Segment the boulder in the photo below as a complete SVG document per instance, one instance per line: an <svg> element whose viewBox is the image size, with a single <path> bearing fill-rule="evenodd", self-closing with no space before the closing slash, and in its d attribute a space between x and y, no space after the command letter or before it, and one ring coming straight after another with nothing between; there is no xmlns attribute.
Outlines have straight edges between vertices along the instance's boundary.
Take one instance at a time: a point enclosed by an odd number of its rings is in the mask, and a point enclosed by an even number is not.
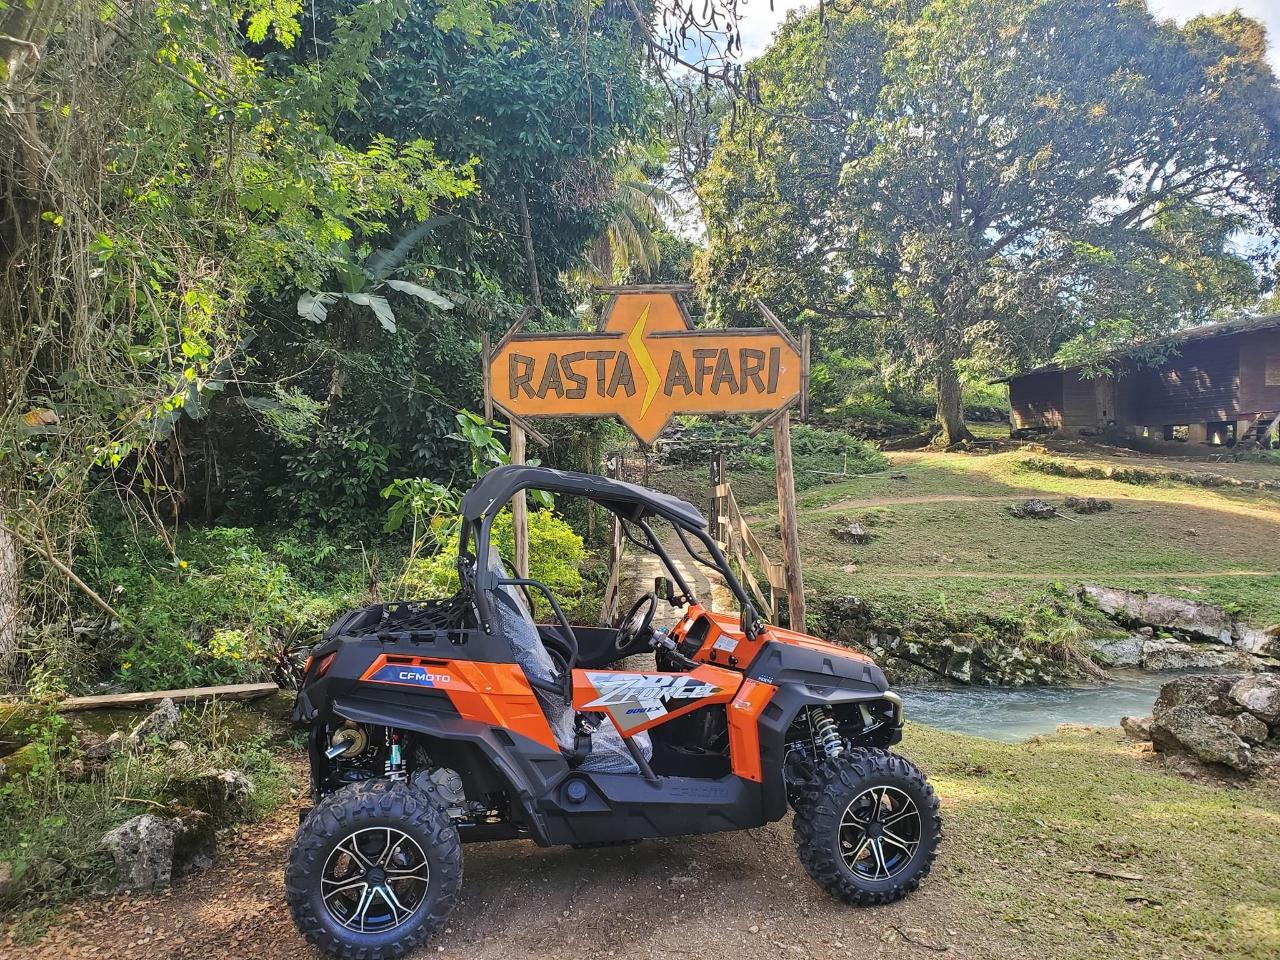
<svg viewBox="0 0 1280 960"><path fill-rule="evenodd" d="M846 524L842 524L833 528L831 532L835 538L849 543L864 544L870 541L870 534L860 522L851 521Z"/></svg>
<svg viewBox="0 0 1280 960"><path fill-rule="evenodd" d="M1081 498L1070 496L1064 500L1064 506L1077 514L1093 514L1112 510L1112 503L1108 500L1091 497Z"/></svg>
<svg viewBox="0 0 1280 960"><path fill-rule="evenodd" d="M1151 728L1153 742L1160 748L1167 751L1186 751L1205 763L1224 765L1241 772L1249 772L1254 762L1249 746L1233 732L1222 718L1211 715L1193 705L1180 705L1156 714Z"/></svg>
<svg viewBox="0 0 1280 960"><path fill-rule="evenodd" d="M1247 743L1257 745L1266 741L1269 733L1267 725L1250 713L1246 712L1240 714L1231 721L1230 730Z"/></svg>
<svg viewBox="0 0 1280 960"><path fill-rule="evenodd" d="M1264 629L1260 629L1237 623L1236 636L1236 647L1258 656L1280 660L1280 626L1274 626Z"/></svg>
<svg viewBox="0 0 1280 960"><path fill-rule="evenodd" d="M1104 665L1112 667L1138 667L1141 663L1146 637L1136 634L1119 638L1094 638L1087 641L1091 647L1093 658Z"/></svg>
<svg viewBox="0 0 1280 960"><path fill-rule="evenodd" d="M1230 699L1244 708L1267 724L1275 724L1280 722L1280 676L1272 675L1258 675L1240 679L1230 687L1229 694Z"/></svg>
<svg viewBox="0 0 1280 960"><path fill-rule="evenodd" d="M183 805L203 812L211 817L216 827L224 825L245 813L254 790L253 784L245 775L237 771L224 769L212 769L173 783L171 789L176 797Z"/></svg>
<svg viewBox="0 0 1280 960"><path fill-rule="evenodd" d="M166 818L141 813L106 834L100 839L100 847L111 854L115 862L118 888L124 890L151 889L168 885L172 876L175 841L182 826L182 821L177 818Z"/></svg>
<svg viewBox="0 0 1280 960"><path fill-rule="evenodd" d="M90 761L97 762L105 762L123 749L125 745L125 737L118 731L112 733L106 738L85 750L85 758Z"/></svg>
<svg viewBox="0 0 1280 960"><path fill-rule="evenodd" d="M142 744L149 740L155 739L167 742L175 738L180 717L179 709L171 698L164 698L156 707L153 712L140 722L130 733L128 739L135 744Z"/></svg>
<svg viewBox="0 0 1280 960"><path fill-rule="evenodd" d="M1138 717L1126 716L1121 718L1120 723L1123 730L1130 738L1139 741L1150 741L1152 737L1152 727L1153 721L1151 717Z"/></svg>
<svg viewBox="0 0 1280 960"><path fill-rule="evenodd" d="M1229 694L1235 684L1243 678L1239 675L1189 675L1177 678L1162 685L1153 708L1153 718L1159 722L1163 713L1176 707L1189 705L1216 716L1233 717L1241 711L1239 705L1230 698Z"/></svg>
<svg viewBox="0 0 1280 960"><path fill-rule="evenodd" d="M1158 626L1227 645L1233 644L1233 621L1221 607L1197 601L1093 585L1084 585L1083 595L1109 616L1129 624Z"/></svg>
<svg viewBox="0 0 1280 960"><path fill-rule="evenodd" d="M1011 506L1010 510L1014 516L1021 518L1048 519L1058 516L1057 509L1051 504L1039 498L1031 498L1020 504Z"/></svg>
<svg viewBox="0 0 1280 960"><path fill-rule="evenodd" d="M1229 647L1222 647L1216 644L1200 644L1160 638L1146 640L1143 645L1140 665L1147 670L1229 669L1240 670L1253 668L1257 663L1250 655Z"/></svg>

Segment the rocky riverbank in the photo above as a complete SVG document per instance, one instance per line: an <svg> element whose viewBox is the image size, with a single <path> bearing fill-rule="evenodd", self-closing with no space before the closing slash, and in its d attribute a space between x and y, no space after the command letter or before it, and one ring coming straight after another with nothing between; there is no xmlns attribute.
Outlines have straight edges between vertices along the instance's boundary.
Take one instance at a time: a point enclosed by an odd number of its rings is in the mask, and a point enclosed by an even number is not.
<svg viewBox="0 0 1280 960"><path fill-rule="evenodd" d="M818 608L827 636L851 644L878 658L895 683L941 677L961 684L1021 687L1105 678L1107 669L1120 668L1159 671L1208 670L1259 672L1280 670L1280 626L1254 627L1215 604L1151 593L1087 584L1077 589L1060 589L1038 609L1022 617L990 615L957 625L936 619L921 623L889 624L880 620L866 602L855 596L834 597Z"/></svg>
<svg viewBox="0 0 1280 960"><path fill-rule="evenodd" d="M1157 752L1165 754L1175 767L1185 767L1187 760L1206 765L1211 771L1250 775L1280 775L1280 675L1213 674L1180 677L1162 686L1150 717L1127 717L1122 720L1123 730L1136 740L1149 741Z"/></svg>

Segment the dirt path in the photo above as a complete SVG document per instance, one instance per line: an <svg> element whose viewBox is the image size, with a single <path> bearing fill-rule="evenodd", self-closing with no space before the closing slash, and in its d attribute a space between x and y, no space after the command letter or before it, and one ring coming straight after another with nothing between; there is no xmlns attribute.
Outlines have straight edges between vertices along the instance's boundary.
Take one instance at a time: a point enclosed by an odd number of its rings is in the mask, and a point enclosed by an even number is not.
<svg viewBox="0 0 1280 960"><path fill-rule="evenodd" d="M1063 495L1029 489L1016 490L996 495L975 495L943 494L902 497L854 498L835 502L807 510L806 513L826 513L865 508L914 504L1012 502L1026 496L1034 495L1042 499L1058 499ZM1110 493L1107 498L1114 501L1184 505L1181 501L1130 494ZM1254 509L1246 511L1267 518L1275 519L1275 511Z"/></svg>
<svg viewBox="0 0 1280 960"><path fill-rule="evenodd" d="M668 528L660 542L676 568L702 603L719 612L736 610L736 602L723 579L716 573L690 556L673 529ZM657 556L628 544L622 580L622 600L621 609L625 611L640 595L652 589L655 577L668 575L666 568ZM680 612L661 602L654 618L654 625L671 627L680 619Z"/></svg>
<svg viewBox="0 0 1280 960"><path fill-rule="evenodd" d="M582 851L515 841L467 846L463 892L447 929L416 954L421 957L563 960L610 957L727 960L762 957L805 958L1001 957L1016 954L1016 943L1001 941L953 901L946 882L936 877L907 900L886 908L852 909L830 899L812 883L795 858L788 821L748 832L647 842L631 847ZM283 899L282 871L299 804L291 804L270 819L224 840L222 860L210 870L178 882L172 890L81 902L61 913L35 947L0 942L0 953L10 960L81 960L85 958L195 958L291 960L318 956L295 931Z"/></svg>
<svg viewBox="0 0 1280 960"><path fill-rule="evenodd" d="M1088 578L1089 574L1082 572L1061 571L1049 572L948 570L937 567L917 568L883 568L876 566L873 571L876 577L905 578L929 578L998 579L1036 581L1054 581L1073 577ZM1280 576L1280 571L1225 570L1211 571L1182 571L1172 572L1145 570L1141 571L1107 571L1107 579L1127 578L1194 579L1225 577L1271 577Z"/></svg>

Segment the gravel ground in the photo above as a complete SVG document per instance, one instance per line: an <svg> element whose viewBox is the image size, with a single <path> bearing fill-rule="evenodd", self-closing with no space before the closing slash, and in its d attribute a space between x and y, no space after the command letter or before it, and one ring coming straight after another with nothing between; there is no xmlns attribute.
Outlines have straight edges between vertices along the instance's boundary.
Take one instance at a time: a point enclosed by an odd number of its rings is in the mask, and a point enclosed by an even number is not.
<svg viewBox="0 0 1280 960"><path fill-rule="evenodd" d="M1016 944L989 941L989 933L949 895L945 881L935 876L914 895L891 907L854 909L831 900L812 883L795 858L789 821L747 832L647 842L634 846L580 851L516 842L468 845L463 893L448 927L417 955L469 958L686 958L740 960L747 957L996 957L1016 954ZM297 803L225 841L219 864L156 894L122 895L68 906L36 946L1 944L5 958L262 958L277 960L317 956L295 930L283 901L282 869L297 817Z"/></svg>

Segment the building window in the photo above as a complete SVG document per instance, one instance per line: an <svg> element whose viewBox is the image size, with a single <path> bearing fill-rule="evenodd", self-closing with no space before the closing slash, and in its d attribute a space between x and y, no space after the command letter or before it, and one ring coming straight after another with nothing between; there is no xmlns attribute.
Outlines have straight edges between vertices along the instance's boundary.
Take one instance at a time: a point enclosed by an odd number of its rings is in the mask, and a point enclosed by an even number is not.
<svg viewBox="0 0 1280 960"><path fill-rule="evenodd" d="M1230 446L1236 444L1236 421L1220 421L1218 422L1208 422L1207 427L1208 443L1212 445L1225 445Z"/></svg>
<svg viewBox="0 0 1280 960"><path fill-rule="evenodd" d="M1270 355L1265 358L1264 377L1264 384L1267 386L1280 386L1280 355Z"/></svg>
<svg viewBox="0 0 1280 960"><path fill-rule="evenodd" d="M1189 424L1170 424L1163 427L1164 435L1164 439L1167 441L1187 442L1189 438Z"/></svg>

